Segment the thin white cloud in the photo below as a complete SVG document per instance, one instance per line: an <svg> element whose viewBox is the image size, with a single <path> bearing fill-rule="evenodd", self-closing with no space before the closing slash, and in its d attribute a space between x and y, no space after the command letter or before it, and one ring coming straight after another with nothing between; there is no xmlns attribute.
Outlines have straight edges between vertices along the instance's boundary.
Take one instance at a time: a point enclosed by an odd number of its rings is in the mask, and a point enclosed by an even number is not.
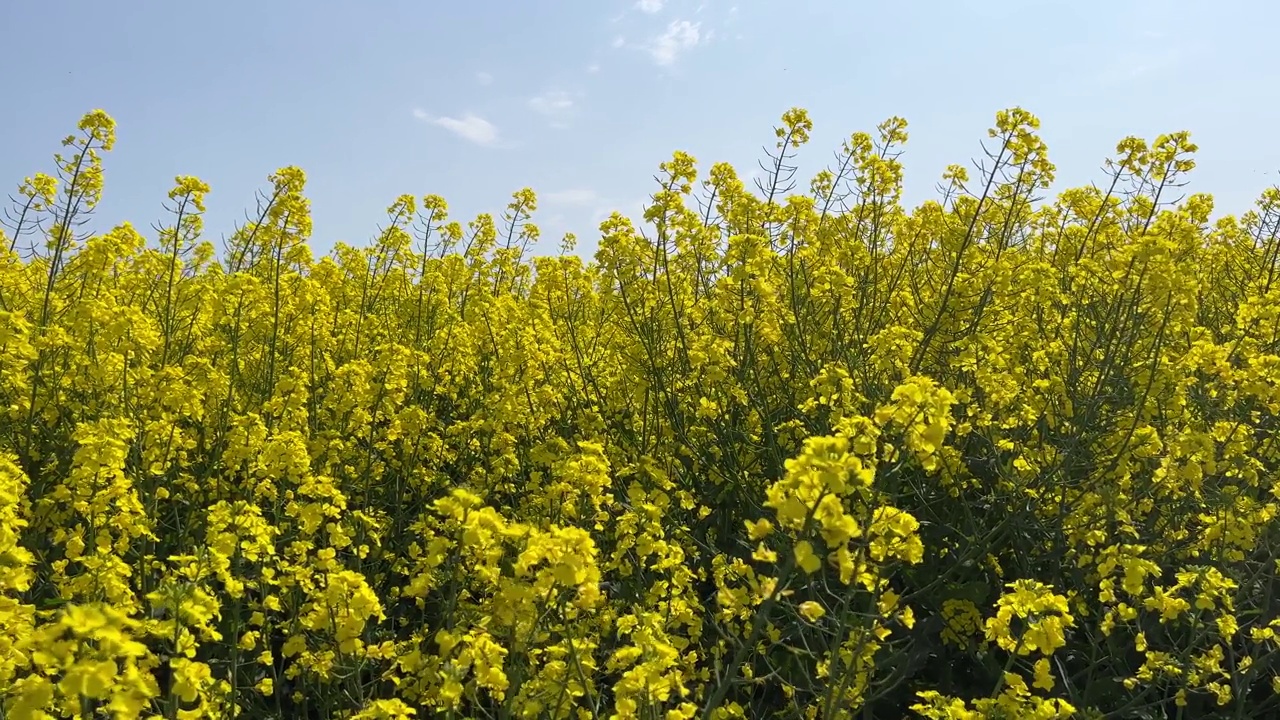
<svg viewBox="0 0 1280 720"><path fill-rule="evenodd" d="M613 39L611 43L613 48L619 48L623 47L626 43L626 38L622 35L616 35Z"/></svg>
<svg viewBox="0 0 1280 720"><path fill-rule="evenodd" d="M544 115L552 115L569 111L573 108L574 102L567 92L560 90L553 90L530 99L529 104L532 109Z"/></svg>
<svg viewBox="0 0 1280 720"><path fill-rule="evenodd" d="M573 98L568 92L561 90L551 90L529 99L528 104L531 109L543 116L555 127L566 127L569 120L575 108L575 102Z"/></svg>
<svg viewBox="0 0 1280 720"><path fill-rule="evenodd" d="M662 9L664 4L664 0L638 0L635 6L642 12L650 14L654 14L660 12Z"/></svg>
<svg viewBox="0 0 1280 720"><path fill-rule="evenodd" d="M681 53L697 46L703 38L700 29L701 23L692 23L686 20L677 20L670 23L665 31L650 42L647 48L654 62L661 66L671 66L675 64Z"/></svg>
<svg viewBox="0 0 1280 720"><path fill-rule="evenodd" d="M586 71L591 74L597 74L600 70L600 65L596 63L593 63L587 66Z"/></svg>
<svg viewBox="0 0 1280 720"><path fill-rule="evenodd" d="M601 199L595 191L590 189L579 188L577 189L569 189L545 194L541 199L545 200L548 204L569 205L587 205L595 203Z"/></svg>
<svg viewBox="0 0 1280 720"><path fill-rule="evenodd" d="M477 82L482 85L490 85L493 81L493 75L485 71L481 71L476 74Z"/></svg>
<svg viewBox="0 0 1280 720"><path fill-rule="evenodd" d="M490 122L472 113L466 113L460 118L456 118L444 116L438 117L433 116L421 109L414 109L413 114L416 119L441 127L470 142L484 146L491 146L496 144L498 139L498 129Z"/></svg>

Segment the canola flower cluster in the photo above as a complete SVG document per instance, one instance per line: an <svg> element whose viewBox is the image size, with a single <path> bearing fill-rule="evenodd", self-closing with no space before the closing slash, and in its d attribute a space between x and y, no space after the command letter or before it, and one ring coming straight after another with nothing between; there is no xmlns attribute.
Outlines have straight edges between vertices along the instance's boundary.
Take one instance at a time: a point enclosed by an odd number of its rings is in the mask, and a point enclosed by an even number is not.
<svg viewBox="0 0 1280 720"><path fill-rule="evenodd" d="M896 117L845 142L831 167L797 190L794 159L813 127L803 109L785 112L756 192L724 163L703 174L684 152L663 163L643 224L611 215L590 262L571 254L534 258L536 194L521 189L501 215L457 222L438 195L397 197L375 241L313 258L304 172L282 167L220 252L202 234L207 184L179 176L152 239L130 224L89 234L115 126L102 110L85 115L49 173L22 182L0 246L0 710L4 718L574 718L579 719L1268 717L1280 707L1280 523L1280 189L1271 188L1243 215L1214 218L1211 196L1181 193L1197 150L1186 133L1123 140L1105 166L1106 182L1046 195L1055 175L1034 116L1017 108L998 112L976 172L948 167L937 199L908 210L901 201L906 122Z"/></svg>

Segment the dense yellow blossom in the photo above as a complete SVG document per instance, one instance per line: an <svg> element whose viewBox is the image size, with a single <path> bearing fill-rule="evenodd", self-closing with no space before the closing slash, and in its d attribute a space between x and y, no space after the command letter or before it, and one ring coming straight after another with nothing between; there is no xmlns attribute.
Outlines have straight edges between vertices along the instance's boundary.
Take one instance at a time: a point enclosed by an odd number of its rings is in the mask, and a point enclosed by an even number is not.
<svg viewBox="0 0 1280 720"><path fill-rule="evenodd" d="M258 204L218 248L204 235L210 186L194 176L175 177L153 237L131 223L90 231L86 222L104 192L115 122L102 110L86 114L48 170L21 179L0 242L0 717L49 718L507 718L608 719L857 718L1269 717L1280 711L1280 444L1280 188L1267 189L1246 213L1219 216L1209 194L1180 194L1198 149L1185 132L1120 141L1099 183L1048 193L1056 173L1036 117L1020 107L998 112L975 170L949 165L934 200L903 206L905 119L852 134L805 187L793 171L815 125L798 107L783 114L754 189L726 162L705 167L681 151L662 164L643 218L606 217L594 256L535 256L537 194L521 188L499 214L454 220L440 195L396 196L372 242L313 256L306 173L290 166L269 174Z"/></svg>

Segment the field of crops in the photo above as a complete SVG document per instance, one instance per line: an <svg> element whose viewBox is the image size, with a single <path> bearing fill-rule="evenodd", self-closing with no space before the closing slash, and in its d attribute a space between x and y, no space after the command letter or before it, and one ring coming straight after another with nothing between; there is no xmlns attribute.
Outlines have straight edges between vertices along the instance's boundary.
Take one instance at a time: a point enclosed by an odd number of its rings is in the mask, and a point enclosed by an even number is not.
<svg viewBox="0 0 1280 720"><path fill-rule="evenodd" d="M1095 185L1049 192L1054 172L1034 116L1018 108L998 113L977 165L949 167L935 200L910 209L901 202L904 120L851 135L831 166L806 185L792 169L812 122L797 108L783 115L763 183L752 189L726 164L700 171L683 152L664 162L645 218L604 220L595 257L534 256L536 194L522 189L501 214L456 222L439 195L397 197L375 242L314 257L303 171L281 168L223 248L201 234L206 184L180 176L167 200L168 223L146 237L132 224L88 233L115 127L103 111L86 114L49 171L26 179L9 213L0 256L0 713L5 718L814 718L1255 718L1280 713L1280 445L1280 188L1240 215L1217 214L1210 196L1182 191L1196 149L1187 133L1120 141Z"/></svg>

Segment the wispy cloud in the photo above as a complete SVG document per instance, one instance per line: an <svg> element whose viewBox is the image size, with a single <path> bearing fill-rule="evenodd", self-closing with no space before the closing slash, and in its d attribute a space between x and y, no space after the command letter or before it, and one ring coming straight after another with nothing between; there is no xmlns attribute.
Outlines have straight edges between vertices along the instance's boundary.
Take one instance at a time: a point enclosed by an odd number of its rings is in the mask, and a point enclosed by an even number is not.
<svg viewBox="0 0 1280 720"><path fill-rule="evenodd" d="M476 74L477 83L486 86L492 84L494 79L492 73L481 71Z"/></svg>
<svg viewBox="0 0 1280 720"><path fill-rule="evenodd" d="M553 127L566 127L574 111L576 103L572 96L564 90L551 90L529 99L528 104L531 109L546 118Z"/></svg>
<svg viewBox="0 0 1280 720"><path fill-rule="evenodd" d="M664 0L638 0L634 6L644 13L653 14L660 12L664 5Z"/></svg>
<svg viewBox="0 0 1280 720"><path fill-rule="evenodd" d="M622 35L616 35L611 42L612 47L617 48L622 48L626 43L626 38Z"/></svg>
<svg viewBox="0 0 1280 720"><path fill-rule="evenodd" d="M591 74L596 74L601 70L600 65L596 63L593 63L587 66L586 71Z"/></svg>
<svg viewBox="0 0 1280 720"><path fill-rule="evenodd" d="M701 32L701 24L683 20L677 20L671 22L663 33L652 39L646 48L654 62L661 66L670 66L674 65L682 53L698 45L704 38Z"/></svg>
<svg viewBox="0 0 1280 720"><path fill-rule="evenodd" d="M471 113L466 113L460 118L444 116L433 116L421 108L413 110L413 116L418 120L441 127L470 142L484 146L494 146L498 140L498 129L490 121Z"/></svg>
<svg viewBox="0 0 1280 720"><path fill-rule="evenodd" d="M549 204L582 206L600 202L600 196L594 190L579 188L577 189L569 189L545 194L540 198Z"/></svg>

